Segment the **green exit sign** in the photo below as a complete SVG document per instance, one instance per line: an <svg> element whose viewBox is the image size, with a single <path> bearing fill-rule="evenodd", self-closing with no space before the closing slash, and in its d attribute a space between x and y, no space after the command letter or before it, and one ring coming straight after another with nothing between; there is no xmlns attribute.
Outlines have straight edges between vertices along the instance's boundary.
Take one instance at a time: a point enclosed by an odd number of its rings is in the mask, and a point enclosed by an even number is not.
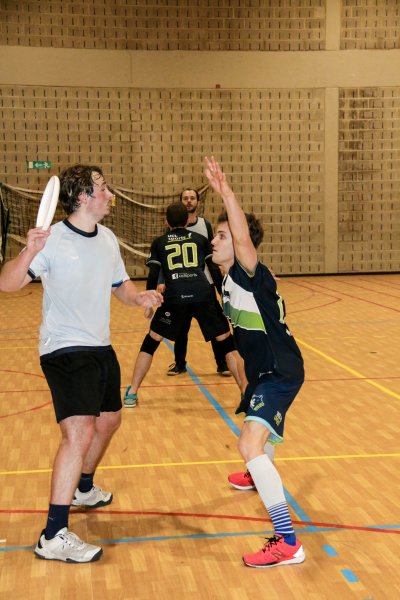
<svg viewBox="0 0 400 600"><path fill-rule="evenodd" d="M38 171L41 169L45 169L50 170L51 166L51 161L38 161L40 160L30 161L26 160L26 165L27 169L35 169Z"/></svg>

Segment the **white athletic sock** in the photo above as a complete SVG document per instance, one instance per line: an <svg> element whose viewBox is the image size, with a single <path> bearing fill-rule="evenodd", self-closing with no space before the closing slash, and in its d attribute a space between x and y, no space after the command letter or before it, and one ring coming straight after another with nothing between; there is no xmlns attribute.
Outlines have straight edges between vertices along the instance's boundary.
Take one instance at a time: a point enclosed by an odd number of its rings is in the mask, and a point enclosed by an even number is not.
<svg viewBox="0 0 400 600"><path fill-rule="evenodd" d="M282 480L276 468L266 454L263 454L251 460L246 464L267 511L269 507L274 506L279 503L286 502L284 494Z"/></svg>
<svg viewBox="0 0 400 600"><path fill-rule="evenodd" d="M267 441L264 446L264 451L272 463L274 462L275 446L275 444L272 444L268 441Z"/></svg>
<svg viewBox="0 0 400 600"><path fill-rule="evenodd" d="M285 497L281 478L276 468L265 453L249 461L246 465L256 486L258 492L273 523L276 533L283 535L289 535L294 532Z"/></svg>

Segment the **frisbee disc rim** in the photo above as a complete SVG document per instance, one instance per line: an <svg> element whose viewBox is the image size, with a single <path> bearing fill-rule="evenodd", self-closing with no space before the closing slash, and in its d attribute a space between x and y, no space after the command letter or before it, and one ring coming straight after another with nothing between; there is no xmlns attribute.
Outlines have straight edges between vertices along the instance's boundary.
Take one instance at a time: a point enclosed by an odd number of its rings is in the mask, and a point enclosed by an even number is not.
<svg viewBox="0 0 400 600"><path fill-rule="evenodd" d="M54 174L49 180L45 188L39 207L36 220L36 227L42 227L43 230L47 230L50 226L55 212L58 201L60 185L59 178Z"/></svg>

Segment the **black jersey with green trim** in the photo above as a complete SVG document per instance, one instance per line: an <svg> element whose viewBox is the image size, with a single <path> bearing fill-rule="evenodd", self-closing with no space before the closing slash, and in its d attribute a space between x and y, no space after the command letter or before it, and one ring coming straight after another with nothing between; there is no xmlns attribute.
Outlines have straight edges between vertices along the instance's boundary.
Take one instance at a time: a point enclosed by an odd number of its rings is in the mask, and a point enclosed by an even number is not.
<svg viewBox="0 0 400 600"><path fill-rule="evenodd" d="M160 266L164 275L166 288L164 295L165 301L176 303L209 302L213 300L212 289L204 271L206 260L212 256L212 247L208 239L198 233L189 231L185 228L176 228L166 233L153 241L146 264L150 266L154 264Z"/></svg>
<svg viewBox="0 0 400 600"><path fill-rule="evenodd" d="M223 282L222 291L222 297L224 313L232 324L236 347L244 360L246 373L249 383L255 382L261 376L269 372L277 373L288 379L296 379L304 377L303 359L300 351L285 321L285 306L282 298L277 291L276 281L267 267L258 262L254 274L249 274L236 259Z"/></svg>

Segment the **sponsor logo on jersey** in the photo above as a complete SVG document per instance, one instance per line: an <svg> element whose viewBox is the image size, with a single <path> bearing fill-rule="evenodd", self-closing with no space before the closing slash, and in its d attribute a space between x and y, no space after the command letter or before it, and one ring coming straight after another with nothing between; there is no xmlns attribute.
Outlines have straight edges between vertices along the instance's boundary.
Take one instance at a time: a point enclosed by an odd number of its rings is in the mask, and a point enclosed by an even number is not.
<svg viewBox="0 0 400 600"><path fill-rule="evenodd" d="M277 426L279 426L282 420L282 416L280 412L278 410L274 417L274 420Z"/></svg>
<svg viewBox="0 0 400 600"><path fill-rule="evenodd" d="M172 279L191 278L199 276L196 274L198 273L173 273L172 275Z"/></svg>
<svg viewBox="0 0 400 600"><path fill-rule="evenodd" d="M173 233L169 233L168 236L168 240L179 241L190 239L192 235L192 233L182 234L184 235L178 235Z"/></svg>

